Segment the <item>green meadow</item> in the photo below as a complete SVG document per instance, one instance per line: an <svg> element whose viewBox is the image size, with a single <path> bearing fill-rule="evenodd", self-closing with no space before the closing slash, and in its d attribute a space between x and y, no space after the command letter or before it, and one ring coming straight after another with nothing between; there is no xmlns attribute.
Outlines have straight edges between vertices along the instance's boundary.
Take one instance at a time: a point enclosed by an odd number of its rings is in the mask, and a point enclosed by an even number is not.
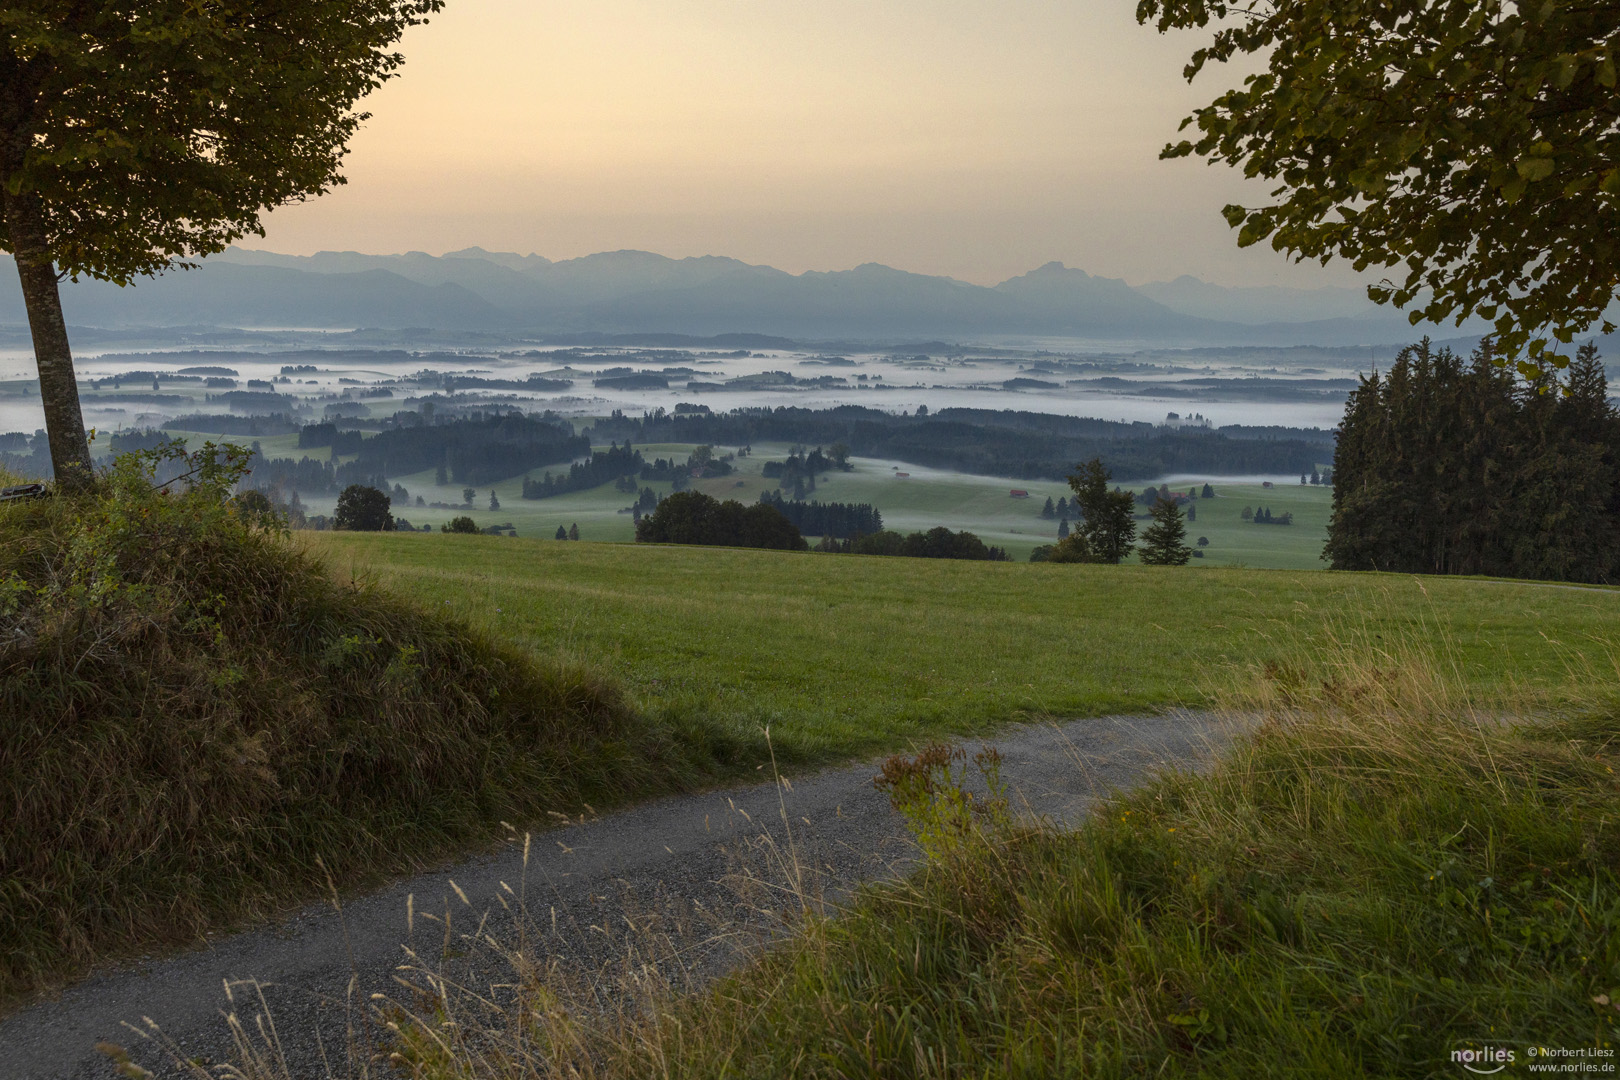
<svg viewBox="0 0 1620 1080"><path fill-rule="evenodd" d="M665 719L702 718L748 736L768 724L779 745L801 761L842 758L946 735L968 735L1009 720L1131 712L1207 703L1240 672L1298 664L1343 638L1423 646L1478 699L1561 694L1592 669L1611 669L1620 592L1482 580L1233 568L1001 564L429 534L303 533L300 538L341 577L368 578L544 657L588 665L627 688L640 707Z"/></svg>

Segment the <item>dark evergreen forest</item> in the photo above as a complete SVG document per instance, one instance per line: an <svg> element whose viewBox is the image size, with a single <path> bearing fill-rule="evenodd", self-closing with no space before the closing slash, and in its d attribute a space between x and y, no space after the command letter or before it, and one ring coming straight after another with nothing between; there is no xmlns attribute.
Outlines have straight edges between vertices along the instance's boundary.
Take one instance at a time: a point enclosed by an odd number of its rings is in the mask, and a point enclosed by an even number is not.
<svg viewBox="0 0 1620 1080"><path fill-rule="evenodd" d="M1078 461L1101 456L1115 476L1154 476L1178 472L1303 474L1332 459L1332 433L1295 430L1287 437L1240 438L1200 429L1169 430L1155 425L995 410L947 409L925 416L896 415L854 405L819 410L791 407L741 409L726 413L659 411L636 417L617 412L585 432L594 442L626 438L638 443L669 442L741 446L759 442L786 442L812 446L844 443L850 453L978 474L1062 481Z"/></svg>
<svg viewBox="0 0 1620 1080"><path fill-rule="evenodd" d="M1333 511L1326 552L1335 569L1483 575L1601 583L1620 582L1620 415L1608 401L1605 375L1594 345L1582 346L1561 384L1550 376L1527 381L1494 364L1489 342L1465 359L1425 341L1402 351L1387 374L1367 377L1349 399L1335 458Z"/></svg>
<svg viewBox="0 0 1620 1080"><path fill-rule="evenodd" d="M783 498L780 491L762 492L758 502L774 507L796 526L803 535L844 539L873 534L883 530L882 517L878 510L870 504L808 502Z"/></svg>
<svg viewBox="0 0 1620 1080"><path fill-rule="evenodd" d="M568 473L554 476L548 471L541 479L533 480L525 478L522 485L522 499L539 499L579 490L587 490L612 481L640 474L644 464L642 455L627 443L621 447L615 443L607 450L593 453L585 461L571 463Z"/></svg>

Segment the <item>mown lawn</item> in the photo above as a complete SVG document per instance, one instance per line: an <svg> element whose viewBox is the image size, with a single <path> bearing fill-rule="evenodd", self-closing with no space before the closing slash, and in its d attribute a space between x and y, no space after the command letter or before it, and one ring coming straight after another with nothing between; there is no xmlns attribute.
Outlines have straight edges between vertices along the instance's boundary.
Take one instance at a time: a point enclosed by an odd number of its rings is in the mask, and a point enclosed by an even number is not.
<svg viewBox="0 0 1620 1080"><path fill-rule="evenodd" d="M778 748L803 761L842 757L900 747L939 735L966 735L1009 720L1147 710L1205 703L1240 670L1314 655L1334 637L1423 644L1482 700L1527 692L1560 695L1592 666L1607 667L1620 620L1620 592L1474 580L1225 568L993 564L465 536L313 533L300 535L340 576L365 575L545 656L563 655L614 676L652 714L699 718L748 734L769 723Z"/></svg>

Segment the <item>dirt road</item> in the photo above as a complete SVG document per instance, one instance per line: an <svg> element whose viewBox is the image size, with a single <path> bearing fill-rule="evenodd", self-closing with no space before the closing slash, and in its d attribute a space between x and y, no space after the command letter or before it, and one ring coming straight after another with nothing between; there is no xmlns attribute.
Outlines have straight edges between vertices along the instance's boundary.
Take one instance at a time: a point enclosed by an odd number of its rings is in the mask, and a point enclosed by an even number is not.
<svg viewBox="0 0 1620 1080"><path fill-rule="evenodd" d="M701 913L709 928L704 940L724 942L714 931L714 919L768 919L769 900L741 899L733 876L750 862L768 876L769 853L791 845L818 874L815 888L837 894L863 879L899 872L912 852L904 824L871 783L876 768L870 762L741 788L668 798L533 834L528 864L524 865L520 846L401 882L346 903L340 919L330 904L312 906L282 924L219 939L208 947L95 977L48 1001L0 1020L0 1076L10 1080L107 1079L117 1075L94 1045L103 1040L127 1046L138 1063L162 1076L172 1072L165 1056L121 1025L150 1017L189 1058L215 1062L231 1060L224 984L237 979L261 983L294 1076L326 1076L323 1058L342 1076L346 994L353 983L358 999L399 989L392 979L407 941L442 938L445 913L466 930L492 911L491 928L511 924L498 898L524 893L528 912L546 929L545 947L587 963L623 947L611 930L653 911L678 922ZM1208 714L1182 712L1153 717L1114 717L1005 729L986 741L1000 749L1014 803L1056 819L1073 819L1098 793L1133 784L1161 764L1195 765L1227 737L1224 724ZM729 959L722 944L695 964L722 965ZM238 1013L252 1016L243 988L237 987ZM407 929L407 903L416 915Z"/></svg>

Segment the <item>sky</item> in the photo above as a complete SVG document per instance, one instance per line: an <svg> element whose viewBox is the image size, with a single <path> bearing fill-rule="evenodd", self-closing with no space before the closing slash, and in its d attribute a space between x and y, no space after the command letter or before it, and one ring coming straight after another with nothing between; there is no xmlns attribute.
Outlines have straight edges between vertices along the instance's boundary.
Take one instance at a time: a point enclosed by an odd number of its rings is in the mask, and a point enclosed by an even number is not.
<svg viewBox="0 0 1620 1080"><path fill-rule="evenodd" d="M403 74L364 102L372 117L352 143L344 186L317 200L276 210L244 245L303 255L321 250L442 252L471 246L564 258L631 247L672 256L722 254L795 272L846 269L869 261L989 285L1054 260L1134 284L1189 274L1224 284L1354 284L1348 267L1297 266L1268 248L1240 250L1218 211L1229 201L1262 202L1266 187L1199 160L1160 161L1157 154L1191 109L1212 99L1241 73L1220 70L1189 87L1180 73L1198 35L1163 36L1134 22L1132 0L451 0L443 13L405 36Z"/></svg>

